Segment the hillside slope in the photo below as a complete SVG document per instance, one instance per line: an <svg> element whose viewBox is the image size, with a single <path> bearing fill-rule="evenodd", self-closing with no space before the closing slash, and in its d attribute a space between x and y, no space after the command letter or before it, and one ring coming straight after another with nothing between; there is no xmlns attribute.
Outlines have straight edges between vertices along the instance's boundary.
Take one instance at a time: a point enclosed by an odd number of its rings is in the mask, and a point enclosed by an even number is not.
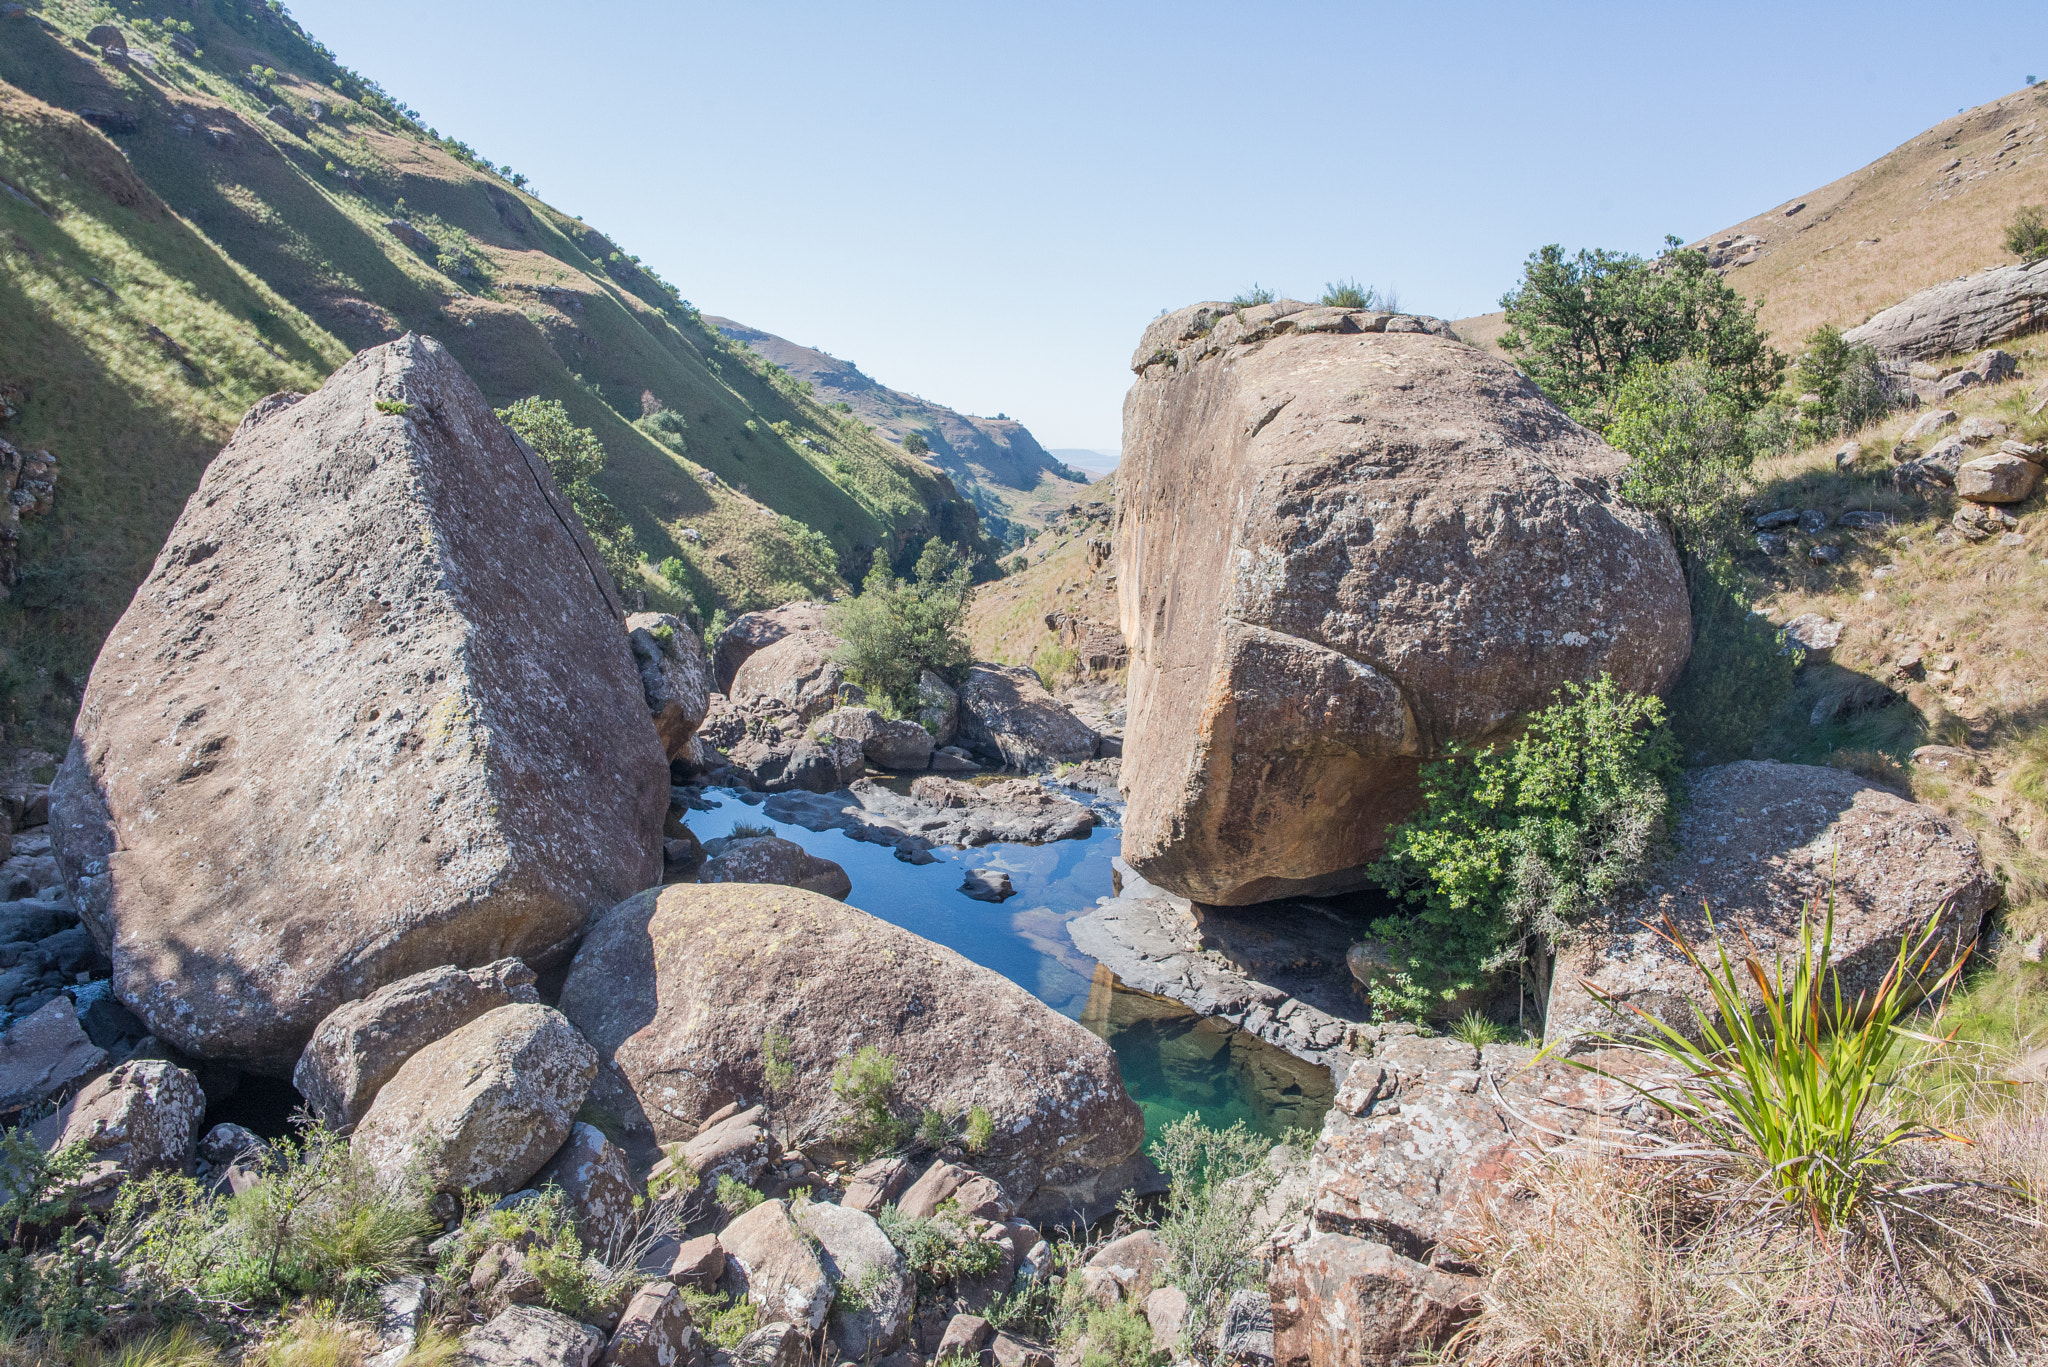
<svg viewBox="0 0 2048 1367"><path fill-rule="evenodd" d="M250 401L278 388L310 389L351 352L415 329L442 339L496 405L534 394L560 401L610 452L598 484L631 523L648 565L636 590L673 609L737 611L838 589L878 551L901 560L938 535L985 556L978 516L943 473L907 457L704 323L688 302L597 231L527 194L461 143L428 131L379 88L339 65L278 9L200 0L159 21L139 2L112 7L121 45L87 43L109 6L47 0L0 22L0 258L0 379L16 412L0 435L20 448L48 448L61 470L52 514L24 525L24 580L0 607L4 718L59 744L89 664L204 467Z"/></svg>
<svg viewBox="0 0 2048 1367"><path fill-rule="evenodd" d="M2013 260L2002 246L2003 227L2021 205L2048 203L2048 85L2036 85L1959 113L1852 173L1688 244L1705 251L1736 290L1763 303L1759 317L1779 348L1794 353L1811 329L1828 322L1844 329L1928 286ZM1506 324L1500 312L1454 321L1462 339L1494 350Z"/></svg>
<svg viewBox="0 0 2048 1367"><path fill-rule="evenodd" d="M892 443L900 443L909 432L920 432L929 446L929 462L947 473L990 523L990 530L1012 545L1046 524L1047 517L1073 501L1089 480L1084 472L1069 468L1040 445L1022 423L1005 417L989 418L968 415L884 385L861 372L855 364L723 317L707 316L704 321L808 385L827 404L842 405Z"/></svg>

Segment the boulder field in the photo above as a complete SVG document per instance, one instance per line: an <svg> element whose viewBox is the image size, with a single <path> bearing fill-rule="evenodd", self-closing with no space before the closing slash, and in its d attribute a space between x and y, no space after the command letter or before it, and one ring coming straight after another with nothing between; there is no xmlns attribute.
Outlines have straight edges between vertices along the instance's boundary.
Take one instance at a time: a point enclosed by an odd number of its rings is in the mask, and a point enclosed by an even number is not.
<svg viewBox="0 0 2048 1367"><path fill-rule="evenodd" d="M542 462L499 421L471 379L436 341L412 334L355 356L311 396L276 395L253 408L202 480L96 663L53 795L55 853L88 928L112 958L115 992L159 1037L196 1056L287 1074L316 1024L339 1004L436 965L474 966L513 956L543 968L566 959L591 916L659 880L669 770L604 564Z"/></svg>
<svg viewBox="0 0 2048 1367"><path fill-rule="evenodd" d="M1484 741L1545 702L1559 685L1608 674L1630 691L1661 691L1675 681L1689 654L1690 609L1670 537L1613 491L1626 458L1564 415L1525 376L1425 319L1282 302L1242 310L1199 304L1154 320L1134 353L1114 535L1122 630L1131 653L1123 783L1129 798L1123 855L1150 882L1199 902L1228 905L1357 888L1391 825L1417 805L1419 764L1452 743Z"/></svg>

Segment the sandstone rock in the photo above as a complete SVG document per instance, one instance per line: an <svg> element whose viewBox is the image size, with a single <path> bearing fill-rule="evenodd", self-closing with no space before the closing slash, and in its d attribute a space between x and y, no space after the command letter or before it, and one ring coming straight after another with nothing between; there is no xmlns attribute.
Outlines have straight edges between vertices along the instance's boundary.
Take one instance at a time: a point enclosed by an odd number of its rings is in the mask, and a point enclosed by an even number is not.
<svg viewBox="0 0 2048 1367"><path fill-rule="evenodd" d="M1904 439L1913 440L1929 436L1943 428L1958 421L1958 415L1954 409L1943 408L1930 411L1920 416L1905 430Z"/></svg>
<svg viewBox="0 0 2048 1367"><path fill-rule="evenodd" d="M126 1062L91 1080L57 1112L57 1146L83 1142L99 1162L113 1166L129 1177L140 1178L159 1171L182 1173L190 1170L206 1103L195 1076L164 1061Z"/></svg>
<svg viewBox="0 0 2048 1367"><path fill-rule="evenodd" d="M404 1276L377 1288L374 1294L376 1308L369 1325L369 1354L363 1367L399 1367L415 1347L421 1330L430 1322L430 1294L425 1278L417 1276Z"/></svg>
<svg viewBox="0 0 2048 1367"><path fill-rule="evenodd" d="M822 736L817 738L791 738L776 740L749 738L732 745L728 756L733 766L749 773L755 786L766 792L802 791L829 792L844 788L865 772L865 758L859 741Z"/></svg>
<svg viewBox="0 0 2048 1367"><path fill-rule="evenodd" d="M947 1324L934 1355L935 1361L943 1363L952 1360L973 1364L979 1363L983 1352L992 1340L995 1332L987 1320L978 1316L961 1314L954 1316Z"/></svg>
<svg viewBox="0 0 2048 1367"><path fill-rule="evenodd" d="M503 1311L488 1323L464 1334L456 1361L462 1367L591 1367L606 1344L601 1332L554 1311L531 1305L517 1305Z"/></svg>
<svg viewBox="0 0 2048 1367"><path fill-rule="evenodd" d="M936 748L952 745L957 735L959 714L959 698L956 690L942 678L930 670L920 670L918 685L919 710L916 719L933 738Z"/></svg>
<svg viewBox="0 0 2048 1367"><path fill-rule="evenodd" d="M734 620L718 638L712 649L712 684L718 692L730 694L738 671L754 653L790 635L805 632L830 632L825 623L829 604L799 600L771 610L746 613ZM836 637L831 644L836 648Z"/></svg>
<svg viewBox="0 0 2048 1367"><path fill-rule="evenodd" d="M1113 1282L1119 1295L1143 1302L1170 1264L1170 1253L1154 1231L1142 1230L1109 1242L1095 1252L1086 1265L1087 1270L1102 1274Z"/></svg>
<svg viewBox="0 0 2048 1367"><path fill-rule="evenodd" d="M869 762L886 769L903 770L923 770L929 768L934 745L932 734L916 721L886 719L873 709L862 707L843 707L826 714L816 725L817 732L859 742L864 756Z"/></svg>
<svg viewBox="0 0 2048 1367"><path fill-rule="evenodd" d="M668 1270L669 1279L680 1286L708 1289L715 1285L722 1275L725 1262L724 1249L717 1236L707 1234L683 1242Z"/></svg>
<svg viewBox="0 0 2048 1367"><path fill-rule="evenodd" d="M944 773L968 773L977 772L983 767L964 750L956 746L946 746L935 750L931 762L932 771Z"/></svg>
<svg viewBox="0 0 2048 1367"><path fill-rule="evenodd" d="M719 1175L728 1174L749 1185L757 1179L773 1155L773 1147L766 1123L765 1109L759 1105L734 1113L702 1128L682 1146L681 1160L695 1173L702 1184L713 1185Z"/></svg>
<svg viewBox="0 0 2048 1367"><path fill-rule="evenodd" d="M1755 544L1761 553L1771 556L1782 556L1790 549L1790 543L1785 536L1773 533L1760 533L1755 538Z"/></svg>
<svg viewBox="0 0 2048 1367"><path fill-rule="evenodd" d="M482 1314L493 1316L514 1305L537 1305L545 1299L546 1287L527 1264L522 1250L510 1243L500 1242L487 1247L472 1269L468 1284Z"/></svg>
<svg viewBox="0 0 2048 1367"><path fill-rule="evenodd" d="M2022 501L2032 492L2041 471L2039 466L2015 456L1999 453L1968 460L1960 465L1955 485L1958 496L1980 502L1995 503L2010 503Z"/></svg>
<svg viewBox="0 0 2048 1367"><path fill-rule="evenodd" d="M960 890L972 899L999 904L1017 893L1007 872L996 869L973 869L968 871L962 884Z"/></svg>
<svg viewBox="0 0 2048 1367"><path fill-rule="evenodd" d="M871 1161L854 1172L841 1196L841 1205L871 1215L875 1214L909 1185L917 1171L910 1160L901 1156L890 1156Z"/></svg>
<svg viewBox="0 0 2048 1367"><path fill-rule="evenodd" d="M521 446L440 344L413 334L356 356L309 398L259 403L211 465L94 667L71 750L53 788L55 851L84 920L112 956L116 993L158 1036L195 1055L286 1076L316 1024L340 1004L436 964L479 965L512 955L544 968L565 958L593 912L656 881L669 778L600 558L539 460Z"/></svg>
<svg viewBox="0 0 2048 1367"><path fill-rule="evenodd" d="M1479 1310L1481 1284L1476 1278L1446 1275L1404 1257L1379 1242L1327 1234L1285 1252L1272 1272L1273 1359L1277 1367L1392 1367L1410 1361L1417 1351L1436 1348Z"/></svg>
<svg viewBox="0 0 2048 1367"><path fill-rule="evenodd" d="M1027 667L978 663L970 666L967 678L958 691L960 708L959 735L968 748L1014 770L1033 772L1093 758L1097 754L1099 737L1047 691L1034 671Z"/></svg>
<svg viewBox="0 0 2048 1367"><path fill-rule="evenodd" d="M728 694L735 705L746 711L779 710L792 713L800 723L809 724L837 706L839 690L845 682L843 669L830 658L838 640L821 629L787 635L750 655L734 675Z"/></svg>
<svg viewBox="0 0 2048 1367"><path fill-rule="evenodd" d="M1143 1313L1151 1329L1155 1350L1171 1354L1177 1353L1187 1325L1189 1303L1185 1292L1176 1287L1167 1286L1154 1289L1143 1303Z"/></svg>
<svg viewBox="0 0 2048 1367"><path fill-rule="evenodd" d="M697 881L704 884L729 883L778 884L807 890L843 901L851 893L851 879L839 864L811 854L794 842L778 836L757 836L732 841L704 862Z"/></svg>
<svg viewBox="0 0 2048 1367"><path fill-rule="evenodd" d="M1138 354L1165 347L1176 364L1145 364L1126 401L1115 537L1122 631L1130 646L1123 857L1148 880L1197 902L1235 904L1360 887L1388 829L1419 802L1418 766L1452 742L1483 742L1545 702L1562 683L1609 675L1631 691L1660 691L1679 676L1690 646L1690 616L1676 552L1654 520L1613 495L1626 458L1568 419L1507 363L1433 331L1360 335L1274 333L1257 348L1233 341L1227 322L1182 341L1204 304L1154 321Z"/></svg>
<svg viewBox="0 0 2048 1367"><path fill-rule="evenodd" d="M605 1063L596 1098L631 1126L663 1142L689 1138L701 1118L734 1101L763 1094L760 1043L769 1028L787 1036L797 1079L776 1120L794 1131L828 1123L842 1109L828 1088L834 1061L861 1044L902 1060L896 1101L911 1114L926 1106L954 1116L985 1104L995 1123L995 1139L978 1163L1030 1212L1091 1203L1104 1173L1134 1154L1142 1138L1142 1116L1123 1090L1114 1057L1103 1042L998 975L894 926L815 894L769 885L684 885L643 893L616 907L593 926L567 978L561 1007L598 1048Z"/></svg>
<svg viewBox="0 0 2048 1367"><path fill-rule="evenodd" d="M628 1304L600 1360L601 1367L689 1367L698 1359L699 1336L693 1327L689 1311L676 1286L666 1281L652 1281L642 1286Z"/></svg>
<svg viewBox="0 0 2048 1367"><path fill-rule="evenodd" d="M685 759L689 752L689 743L709 706L710 668L697 637L687 624L670 614L641 613L626 618L627 639L639 674L644 698L669 760Z"/></svg>
<svg viewBox="0 0 2048 1367"><path fill-rule="evenodd" d="M354 1131L350 1146L386 1181L395 1180L415 1162L436 1191L502 1193L520 1189L564 1143L597 1069L596 1053L560 1013L542 1005L522 1003L495 1008L414 1054L382 1088Z"/></svg>
<svg viewBox="0 0 2048 1367"><path fill-rule="evenodd" d="M1874 315L1867 323L1842 333L1847 345L1871 345L1882 355L1916 359L1931 359L1976 349L2032 329L2048 314L2048 261L1996 267L1970 276L1936 285Z"/></svg>
<svg viewBox="0 0 2048 1367"><path fill-rule="evenodd" d="M70 999L60 994L33 1013L9 1027L0 1040L0 1113L35 1105L92 1075L106 1064L108 1055L88 1039Z"/></svg>
<svg viewBox="0 0 2048 1367"><path fill-rule="evenodd" d="M2005 424L1975 414L1962 421L1957 433L1964 441L1974 445L2002 439L2008 430Z"/></svg>
<svg viewBox="0 0 2048 1367"><path fill-rule="evenodd" d="M913 781L908 796L865 778L850 786L864 810L929 843L972 847L993 842L1036 844L1065 839L1085 839L1099 819L1087 806L1051 791L1034 779L1019 779L977 785L933 774Z"/></svg>
<svg viewBox="0 0 2048 1367"><path fill-rule="evenodd" d="M1004 1332L997 1332L990 1342L987 1353L997 1367L1053 1367L1054 1357L1046 1347Z"/></svg>
<svg viewBox="0 0 2048 1367"><path fill-rule="evenodd" d="M590 1124L575 1122L565 1143L532 1180L535 1187L555 1186L562 1191L578 1235L586 1250L603 1259L624 1246L634 1229L634 1202L638 1193L626 1153Z"/></svg>
<svg viewBox="0 0 2048 1367"><path fill-rule="evenodd" d="M1798 522L1800 514L1798 509L1780 509L1754 518L1754 526L1759 530L1769 530L1792 526Z"/></svg>
<svg viewBox="0 0 2048 1367"><path fill-rule="evenodd" d="M518 1002L536 1002L534 972L518 959L505 959L468 972L448 965L412 975L333 1011L316 1028L293 1072L293 1084L305 1098L309 1109L332 1128L348 1130L361 1119L379 1090L419 1050L493 1009Z"/></svg>
<svg viewBox="0 0 2048 1367"><path fill-rule="evenodd" d="M1668 917L1698 946L1707 943L1703 901L1733 954L1752 943L1765 960L1795 951L1802 913L1831 885L1834 897L1834 963L1848 998L1873 988L1893 963L1902 937L1916 934L1941 907L1940 951L1932 973L1972 942L1998 891L1970 836L1939 814L1846 772L1828 768L1746 761L1692 772L1675 836L1677 853L1650 873L1646 890L1624 899L1555 960L1545 1029L1553 1041L1613 1027L1616 1019L1590 995L1594 986L1688 1034L1694 1031L1692 1004L1712 1009L1695 972L1652 930Z"/></svg>
<svg viewBox="0 0 2048 1367"><path fill-rule="evenodd" d="M821 1261L834 1283L844 1289L834 1302L828 1332L845 1357L860 1363L881 1356L900 1342L909 1323L917 1289L903 1254L894 1248L873 1217L842 1205L814 1203L802 1214L802 1230L819 1244Z"/></svg>
<svg viewBox="0 0 2048 1367"><path fill-rule="evenodd" d="M941 1161L933 1164L898 1198L897 1207L906 1217L926 1219L933 1217L946 1201L956 1201L964 1213L979 1219L999 1221L1009 1218L1015 1208L998 1183L971 1169Z"/></svg>
<svg viewBox="0 0 2048 1367"><path fill-rule="evenodd" d="M732 1353L732 1367L802 1367L808 1342L808 1333L788 1322L775 1322L764 1326L747 1335Z"/></svg>
<svg viewBox="0 0 2048 1367"><path fill-rule="evenodd" d="M721 1230L720 1239L727 1256L720 1284L730 1295L747 1297L761 1306L763 1315L770 1320L785 1320L813 1332L823 1324L832 1299L832 1282L821 1260L820 1252L790 1218L789 1202L768 1199L742 1214Z"/></svg>

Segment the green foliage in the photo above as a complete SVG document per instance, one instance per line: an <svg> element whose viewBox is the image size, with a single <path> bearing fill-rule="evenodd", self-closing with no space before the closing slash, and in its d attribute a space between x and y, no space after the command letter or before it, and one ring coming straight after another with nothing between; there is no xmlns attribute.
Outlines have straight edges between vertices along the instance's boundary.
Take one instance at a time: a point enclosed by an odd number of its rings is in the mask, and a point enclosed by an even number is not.
<svg viewBox="0 0 2048 1367"><path fill-rule="evenodd" d="M1080 1321L1076 1337L1081 1345L1080 1367L1157 1367L1168 1360L1168 1355L1155 1348L1150 1324L1135 1305L1120 1301L1109 1307L1091 1306Z"/></svg>
<svg viewBox="0 0 2048 1367"><path fill-rule="evenodd" d="M1670 696L1671 725L1683 762L1694 767L1750 758L1756 742L1792 692L1804 652L1788 645L1781 631L1755 612L1737 586L1737 574L1726 560L1692 563L1689 589L1694 638L1687 667Z"/></svg>
<svg viewBox="0 0 2048 1367"><path fill-rule="evenodd" d="M986 1106L976 1103L970 1110L964 1130L963 1144L969 1154L979 1154L986 1151L994 1137L995 1127L993 1118Z"/></svg>
<svg viewBox="0 0 2048 1367"><path fill-rule="evenodd" d="M917 1276L921 1290L929 1290L962 1279L970 1280L985 1277L1002 1265L1004 1255L1000 1245L975 1233L974 1220L962 1211L956 1201L947 1200L930 1219L905 1216L895 1205L885 1206L877 1218L892 1245L898 1249Z"/></svg>
<svg viewBox="0 0 2048 1367"><path fill-rule="evenodd" d="M1265 1239L1255 1215L1280 1179L1281 1172L1266 1159L1272 1142L1238 1122L1223 1131L1202 1125L1199 1113L1191 1113L1163 1127L1149 1152L1169 1185L1160 1208L1156 1234L1169 1254L1170 1281L1187 1295L1189 1307L1184 1348L1199 1341L1218 1322L1231 1292L1258 1281L1263 1266L1259 1252ZM1135 1220L1139 1211L1134 1197L1125 1197L1123 1214Z"/></svg>
<svg viewBox="0 0 2048 1367"><path fill-rule="evenodd" d="M382 414L404 417L409 417L412 411L412 406L405 401L393 399L380 399L375 401L376 410Z"/></svg>
<svg viewBox="0 0 2048 1367"><path fill-rule="evenodd" d="M1272 290L1256 283L1250 289L1232 297L1230 304L1238 310L1274 302L1276 296Z"/></svg>
<svg viewBox="0 0 2048 1367"><path fill-rule="evenodd" d="M912 455L923 455L929 453L930 447L928 440L920 430L912 429L906 433L902 441L902 449Z"/></svg>
<svg viewBox="0 0 2048 1367"><path fill-rule="evenodd" d="M2004 244L2007 250L2029 263L2048 258L2048 215L2040 205L2021 206L2007 224L2004 234Z"/></svg>
<svg viewBox="0 0 2048 1367"><path fill-rule="evenodd" d="M1802 396L1799 407L1800 436L1807 441L1818 441L1855 432L1889 413L1891 405L1886 392L1883 369L1873 347L1847 345L1839 328L1825 324L1807 335L1806 350L1794 364L1793 385Z"/></svg>
<svg viewBox="0 0 2048 1367"><path fill-rule="evenodd" d="M1755 950L1734 958L1717 935L1711 965L1668 918L1660 932L1700 977L1714 1001L1711 1013L1693 1004L1693 1031L1685 1033L1636 1006L1594 989L1601 1003L1638 1032L1624 1036L1607 1031L1598 1038L1668 1065L1654 1089L1618 1078L1649 1103L1684 1122L1755 1177L1754 1187L1801 1214L1818 1231L1849 1225L1867 1202L1896 1200L1895 1152L1902 1143L1960 1137L1892 1115L1872 1117L1903 1041L1942 1042L1902 1027L1899 1020L1925 995L1944 995L1956 985L1969 955L1960 953L1937 978L1929 973L1939 956L1950 949L1942 934L1942 909L1936 909L1916 935L1902 936L1893 963L1876 987L1848 1002L1832 960L1834 901L1831 889L1816 939L1817 900L1804 912L1795 959L1767 964ZM1611 1077L1596 1065L1568 1059L1571 1065Z"/></svg>
<svg viewBox="0 0 2048 1367"><path fill-rule="evenodd" d="M1731 544L1742 527L1741 505L1753 456L1744 417L1734 396L1717 389L1707 365L1695 357L1662 364L1646 362L1637 366L1614 394L1605 437L1632 458L1619 488L1626 499L1655 514L1672 534L1682 555L1712 555Z"/></svg>
<svg viewBox="0 0 2048 1367"><path fill-rule="evenodd" d="M971 648L962 633L970 574L956 547L936 538L925 545L910 582L895 580L883 558L877 556L859 595L836 604L830 611L830 624L843 643L836 655L854 681L870 693L885 697L900 712L914 712L918 706L917 681L923 668L946 676L971 658Z"/></svg>
<svg viewBox="0 0 2048 1367"><path fill-rule="evenodd" d="M1029 562L1026 556L1020 553L1011 556L1004 564L1004 569L1006 573L1011 575L1020 574L1029 568Z"/></svg>
<svg viewBox="0 0 2048 1367"><path fill-rule="evenodd" d="M714 1189L713 1200L725 1213L727 1219L734 1218L760 1204L764 1198L762 1193L727 1173L721 1173L718 1177Z"/></svg>
<svg viewBox="0 0 2048 1367"><path fill-rule="evenodd" d="M1371 287L1361 285L1354 280L1327 283L1318 302L1325 306L1352 309L1374 309L1382 307L1380 293Z"/></svg>
<svg viewBox="0 0 2048 1367"><path fill-rule="evenodd" d="M712 1346L731 1352L757 1327L759 1305L745 1296L734 1297L679 1285L678 1292L690 1313L690 1322Z"/></svg>
<svg viewBox="0 0 2048 1367"><path fill-rule="evenodd" d="M1509 1038L1509 1029L1498 1021L1474 1011L1468 1011L1459 1019L1453 1023L1449 1032L1452 1036L1475 1048L1503 1042Z"/></svg>
<svg viewBox="0 0 2048 1367"><path fill-rule="evenodd" d="M542 1286L543 1304L573 1318L586 1321L600 1319L607 1308L615 1309L640 1278L633 1269L615 1270L585 1252L570 1215L567 1201L560 1189L550 1186L535 1196L505 1210L486 1208L466 1218L454 1243L443 1255L438 1269L446 1282L465 1283L482 1255L495 1243L509 1243L520 1248L525 1266Z"/></svg>
<svg viewBox="0 0 2048 1367"><path fill-rule="evenodd" d="M729 831L729 838L735 840L745 840L772 836L776 833L772 827L758 823L742 822L735 822ZM785 1048L788 1042L786 1038L776 1036L772 1034L764 1038L764 1068L767 1064L768 1041L779 1039Z"/></svg>
<svg viewBox="0 0 2048 1367"><path fill-rule="evenodd" d="M1590 685L1567 684L1506 751L1456 752L1423 768L1423 809L1392 832L1373 874L1383 886L1418 909L1412 916L1380 918L1371 927L1393 964L1369 989L1382 1016L1427 1016L1461 991L1481 986L1493 973L1520 961L1526 936L1561 940L1589 910L1638 879L1663 844L1678 760L1660 699L1626 693L1604 676Z"/></svg>
<svg viewBox="0 0 2048 1367"><path fill-rule="evenodd" d="M833 1094L850 1109L841 1122L841 1137L854 1146L863 1161L900 1144L908 1131L907 1124L893 1116L890 1105L899 1065L897 1058L882 1053L876 1046L868 1045L835 1063L830 1083Z"/></svg>
<svg viewBox="0 0 2048 1367"><path fill-rule="evenodd" d="M606 466L606 451L593 430L575 425L563 403L535 396L518 400L508 408L497 411L498 416L540 456L597 547L616 586L622 590L639 583L641 558L634 533L613 503L592 482Z"/></svg>
<svg viewBox="0 0 2048 1367"><path fill-rule="evenodd" d="M917 1140L928 1148L935 1150L943 1149L954 1142L956 1137L953 1125L942 1112L927 1107L922 1113L917 1128Z"/></svg>
<svg viewBox="0 0 2048 1367"><path fill-rule="evenodd" d="M83 1229L67 1223L77 1214L77 1184L96 1159L84 1143L74 1143L47 1154L25 1128L0 1131L0 1221L10 1233L0 1252L0 1340L31 1336L60 1353L99 1333L108 1322L110 1308L122 1298L119 1267ZM48 1227L66 1224L53 1241L42 1238Z"/></svg>
<svg viewBox="0 0 2048 1367"><path fill-rule="evenodd" d="M1777 386L1786 361L1768 345L1757 320L1758 304L1747 304L1708 264L1704 253L1683 249L1673 237L1655 263L1629 253L1584 249L1569 259L1554 243L1529 255L1521 285L1501 298L1508 327L1499 344L1519 359L1532 378L1574 418L1598 429L1605 426L1610 398L1638 364L1664 364L1691 355L1707 362L1716 389L1728 395L1744 415L1763 405Z"/></svg>

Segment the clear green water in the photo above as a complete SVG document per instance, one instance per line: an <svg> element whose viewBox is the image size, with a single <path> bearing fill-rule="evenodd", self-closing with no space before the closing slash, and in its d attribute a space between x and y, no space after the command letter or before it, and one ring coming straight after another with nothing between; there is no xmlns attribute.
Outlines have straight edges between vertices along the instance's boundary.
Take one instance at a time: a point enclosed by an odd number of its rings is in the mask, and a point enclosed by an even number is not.
<svg viewBox="0 0 2048 1367"><path fill-rule="evenodd" d="M725 789L710 791L715 810L691 813L688 824L701 841L715 839L742 822L764 827L843 867L854 885L847 903L937 943L1008 978L1105 1039L1116 1053L1126 1088L1145 1113L1149 1141L1166 1124L1194 1111L1216 1127L1238 1122L1277 1139L1292 1126L1318 1127L1335 1090L1327 1070L1303 1062L1227 1023L1203 1018L1182 1005L1129 990L1071 943L1065 923L1114 893L1112 859L1119 847L1120 831L1099 825L1089 838L1034 846L994 844L966 850L934 848L935 863L916 867L897 860L889 848L853 840L836 830L819 832L777 821ZM999 906L975 901L958 890L968 868L995 868L1007 872L1018 894Z"/></svg>

